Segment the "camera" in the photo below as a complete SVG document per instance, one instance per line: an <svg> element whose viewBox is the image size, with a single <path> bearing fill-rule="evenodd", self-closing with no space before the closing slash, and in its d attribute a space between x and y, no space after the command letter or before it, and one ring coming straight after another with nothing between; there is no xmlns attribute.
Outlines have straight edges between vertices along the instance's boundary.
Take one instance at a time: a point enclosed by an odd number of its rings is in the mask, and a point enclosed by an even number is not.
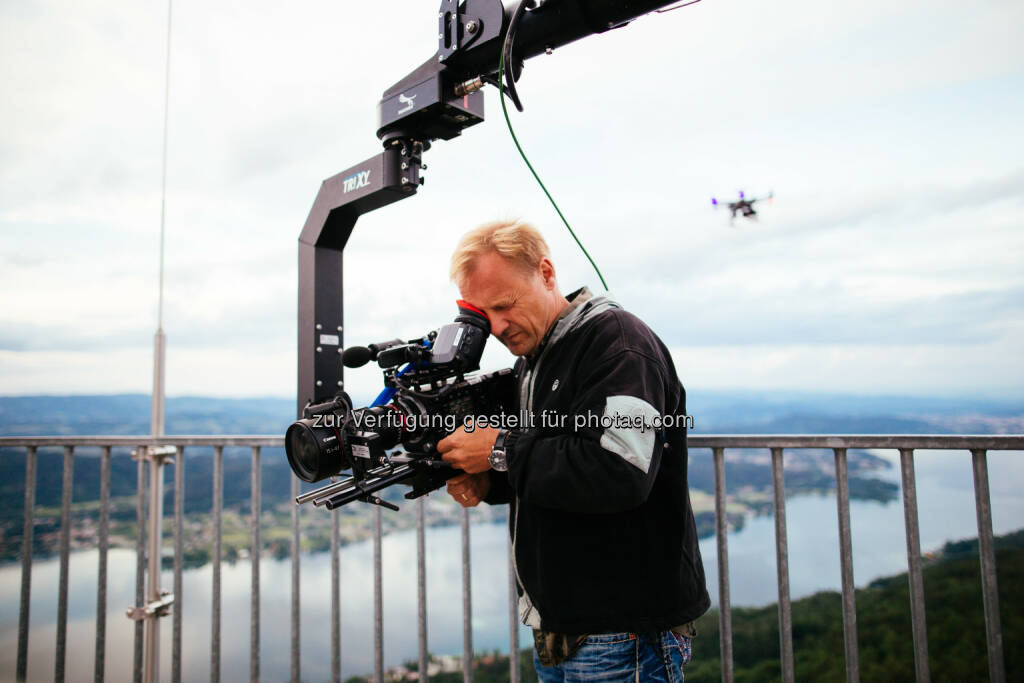
<svg viewBox="0 0 1024 683"><path fill-rule="evenodd" d="M437 442L477 416L498 416L514 411L516 390L514 375L511 368L475 376L466 376L477 369L491 326L485 314L464 301L458 301L459 312L455 321L412 341L393 340L345 350L341 359L346 367L355 368L376 360L384 375L384 390L370 406L356 409L345 391L324 403L306 406L302 418L288 428L284 442L289 463L296 476L306 482L317 482L351 469L352 474L345 479L299 496L296 503L313 502L331 509L355 500L396 508L373 493L401 481L413 487L405 498L413 499L441 487L450 478L459 473L444 462L436 452Z"/></svg>

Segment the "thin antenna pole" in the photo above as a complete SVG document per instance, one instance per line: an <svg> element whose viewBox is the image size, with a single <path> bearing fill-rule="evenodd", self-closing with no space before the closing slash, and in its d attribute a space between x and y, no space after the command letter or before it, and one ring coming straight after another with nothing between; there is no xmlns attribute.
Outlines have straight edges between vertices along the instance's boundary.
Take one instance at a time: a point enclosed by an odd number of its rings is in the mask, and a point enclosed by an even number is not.
<svg viewBox="0 0 1024 683"><path fill-rule="evenodd" d="M158 327L154 339L154 372L151 421L152 436L163 436L165 425L165 345L166 341L162 326L163 316L164 266L167 160L169 107L169 92L171 52L172 0L168 0L168 9L166 57L163 142L162 155L162 172L159 261L158 308Z"/></svg>
<svg viewBox="0 0 1024 683"><path fill-rule="evenodd" d="M164 269L164 248L167 162L168 135L170 64L171 54L171 22L172 0L168 0L168 15L166 53L165 88L164 117L162 160L162 183L161 206L160 237L159 299L158 310L158 329L162 329L163 299Z"/></svg>

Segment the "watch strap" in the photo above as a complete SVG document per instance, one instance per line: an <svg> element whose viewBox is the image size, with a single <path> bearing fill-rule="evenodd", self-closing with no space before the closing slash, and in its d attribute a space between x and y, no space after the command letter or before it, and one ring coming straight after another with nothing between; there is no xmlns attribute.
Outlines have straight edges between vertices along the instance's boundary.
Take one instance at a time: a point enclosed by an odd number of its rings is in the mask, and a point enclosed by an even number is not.
<svg viewBox="0 0 1024 683"><path fill-rule="evenodd" d="M503 472L507 471L508 463L508 450L507 446L509 431L502 429L499 433L491 450L488 460L494 470Z"/></svg>

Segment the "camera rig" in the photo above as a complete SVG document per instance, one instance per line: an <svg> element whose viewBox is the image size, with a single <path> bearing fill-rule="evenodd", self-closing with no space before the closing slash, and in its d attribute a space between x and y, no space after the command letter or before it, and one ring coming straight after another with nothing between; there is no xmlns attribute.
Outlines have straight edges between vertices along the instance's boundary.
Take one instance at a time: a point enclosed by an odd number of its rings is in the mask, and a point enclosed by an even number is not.
<svg viewBox="0 0 1024 683"><path fill-rule="evenodd" d="M317 482L345 470L353 471L350 477L296 497L297 504L312 501L331 509L358 500L398 510L374 493L400 481L413 485L406 498L416 498L438 488L458 472L437 456L437 441L480 416L499 416L513 411L515 398L515 381L511 369L470 377L465 374L477 369L491 327L485 314L460 300L456 320L421 338L404 342L396 340L347 349L343 354L344 365L357 368L374 359L383 370L385 388L371 406L354 410L349 396L343 391L325 403L306 406L302 418L290 426L285 437L286 456L295 475L307 482Z"/></svg>
<svg viewBox="0 0 1024 683"><path fill-rule="evenodd" d="M383 142L384 152L323 181L299 238L298 375L297 407L300 418L308 407L333 402L344 389L342 356L343 322L342 253L359 216L415 194L424 180L423 154L434 140L456 138L463 130L484 120L483 85L497 85L498 63L504 48L504 72L507 94L520 109L514 86L525 60L590 35L621 27L635 18L674 3L670 0L520 0L507 7L499 0L442 0L438 12L439 50L424 63L385 91L380 101L378 138Z"/></svg>

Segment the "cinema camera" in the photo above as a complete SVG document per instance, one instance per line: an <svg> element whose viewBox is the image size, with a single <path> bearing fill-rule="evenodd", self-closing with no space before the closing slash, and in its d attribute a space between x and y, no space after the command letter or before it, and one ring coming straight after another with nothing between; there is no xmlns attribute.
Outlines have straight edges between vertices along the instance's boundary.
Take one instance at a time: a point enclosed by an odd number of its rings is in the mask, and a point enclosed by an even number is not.
<svg viewBox="0 0 1024 683"><path fill-rule="evenodd" d="M404 496L409 500L436 490L458 473L437 456L436 443L475 416L496 416L512 411L516 384L511 368L468 378L465 374L477 370L491 325L482 312L459 300L459 313L454 322L413 341L396 340L346 349L341 357L346 368L360 367L374 359L383 370L385 389L370 406L354 410L350 398L344 391L328 402L307 406L303 417L288 428L285 441L287 457L295 476L312 483L350 469L353 476L296 497L296 503L312 502L330 509L358 500L397 510L397 506L381 499L373 493L401 481L412 485L412 490ZM399 445L405 450L388 453Z"/></svg>

